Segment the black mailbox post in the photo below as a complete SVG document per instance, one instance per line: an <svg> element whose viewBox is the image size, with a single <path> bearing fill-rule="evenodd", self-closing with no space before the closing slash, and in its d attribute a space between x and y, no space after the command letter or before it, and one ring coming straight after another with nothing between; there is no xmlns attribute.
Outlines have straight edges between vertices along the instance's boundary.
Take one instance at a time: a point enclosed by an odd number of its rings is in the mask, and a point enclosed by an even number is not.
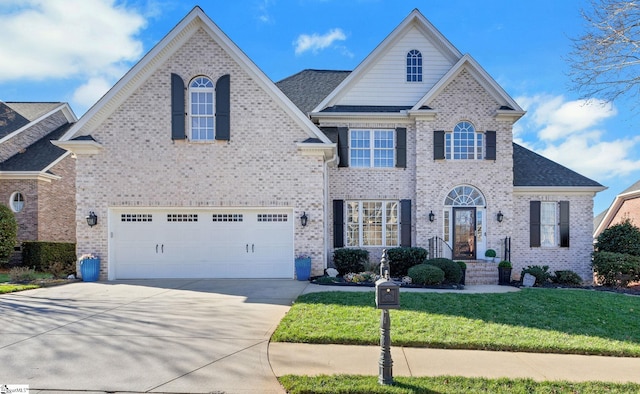
<svg viewBox="0 0 640 394"><path fill-rule="evenodd" d="M381 352L379 360L379 383L383 385L393 385L392 364L393 366L390 350L391 343L390 334L390 320L389 309L396 309L400 308L400 289L399 285L389 279L389 266L386 248L383 252L381 260L380 273L381 278L375 283L375 294L376 308L381 309L380 330L380 340Z"/></svg>

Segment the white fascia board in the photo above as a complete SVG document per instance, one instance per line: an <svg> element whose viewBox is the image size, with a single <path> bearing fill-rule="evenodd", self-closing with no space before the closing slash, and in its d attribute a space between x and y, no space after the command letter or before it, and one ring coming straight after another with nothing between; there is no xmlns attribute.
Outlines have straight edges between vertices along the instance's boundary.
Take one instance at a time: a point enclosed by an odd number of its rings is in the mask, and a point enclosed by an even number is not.
<svg viewBox="0 0 640 394"><path fill-rule="evenodd" d="M77 121L77 118L67 103L60 103L60 105L58 106L22 127L16 130L2 138L0 138L0 144L10 139L24 131L32 127L36 124L49 117L60 110L66 118L69 123L73 123Z"/></svg>
<svg viewBox="0 0 640 394"><path fill-rule="evenodd" d="M325 144L327 143L303 143L301 142L296 144L298 150L302 156L322 156L325 161L330 161L334 159L337 155L337 144L333 143Z"/></svg>
<svg viewBox="0 0 640 394"><path fill-rule="evenodd" d="M86 154L95 154L99 153L105 148L100 144L93 140L76 140L66 141L54 140L50 142L59 147L75 154L85 155Z"/></svg>
<svg viewBox="0 0 640 394"><path fill-rule="evenodd" d="M313 109L312 113L316 113L327 107L333 105L337 100L344 89L358 79L385 53L404 32L414 25L433 39L435 45L441 49L444 56L454 61L461 57L462 53L438 30L415 8L364 60L326 97Z"/></svg>
<svg viewBox="0 0 640 394"><path fill-rule="evenodd" d="M402 121L409 122L409 115L407 111L400 111L402 112L386 113L358 112L322 112L310 113L310 117L321 122L356 122L366 120L379 122L380 121Z"/></svg>
<svg viewBox="0 0 640 394"><path fill-rule="evenodd" d="M524 195L527 194L567 194L582 195L589 194L593 196L597 193L607 189L607 187L601 186L546 186L514 186L513 190L514 194Z"/></svg>
<svg viewBox="0 0 640 394"><path fill-rule="evenodd" d="M53 180L58 180L62 178L59 176L43 172L44 171L0 171L0 180L34 180L50 182Z"/></svg>

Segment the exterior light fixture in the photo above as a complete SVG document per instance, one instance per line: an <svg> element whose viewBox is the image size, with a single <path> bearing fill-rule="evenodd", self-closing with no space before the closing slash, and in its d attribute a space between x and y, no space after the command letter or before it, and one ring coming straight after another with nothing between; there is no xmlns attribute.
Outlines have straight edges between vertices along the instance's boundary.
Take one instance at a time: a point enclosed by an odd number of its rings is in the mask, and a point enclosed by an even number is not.
<svg viewBox="0 0 640 394"><path fill-rule="evenodd" d="M428 216L430 222L433 222L435 219L435 213L434 215L433 211L430 211L429 215Z"/></svg>
<svg viewBox="0 0 640 394"><path fill-rule="evenodd" d="M92 227L96 225L98 220L98 218L94 212L92 211L90 211L89 215L86 217L87 223L90 227Z"/></svg>
<svg viewBox="0 0 640 394"><path fill-rule="evenodd" d="M307 217L306 212L303 212L303 214L300 218L301 222L301 224L304 228L307 224L308 220L308 215Z"/></svg>
<svg viewBox="0 0 640 394"><path fill-rule="evenodd" d="M504 217L504 216L500 210L497 214L496 218L498 222L502 222Z"/></svg>

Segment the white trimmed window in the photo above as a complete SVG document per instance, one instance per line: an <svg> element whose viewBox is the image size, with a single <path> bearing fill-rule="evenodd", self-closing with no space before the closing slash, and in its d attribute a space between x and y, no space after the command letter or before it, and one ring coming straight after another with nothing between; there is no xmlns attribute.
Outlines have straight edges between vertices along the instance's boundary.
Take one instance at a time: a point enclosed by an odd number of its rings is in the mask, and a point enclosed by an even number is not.
<svg viewBox="0 0 640 394"><path fill-rule="evenodd" d="M366 246L398 246L399 242L399 215L400 205L398 201L347 201L346 239L347 246L355 247Z"/></svg>
<svg viewBox="0 0 640 394"><path fill-rule="evenodd" d="M354 167L393 167L395 164L395 130L365 130L355 129L350 131L350 150L349 155L350 159L349 166Z"/></svg>
<svg viewBox="0 0 640 394"><path fill-rule="evenodd" d="M558 220L556 215L557 209L556 211L557 203L555 202L541 202L540 219L540 228L541 246L558 246L557 235L557 228Z"/></svg>
<svg viewBox="0 0 640 394"><path fill-rule="evenodd" d="M483 159L484 134L482 133L476 132L475 127L470 122L464 121L457 124L452 132L445 133L445 158L448 160L479 160Z"/></svg>
<svg viewBox="0 0 640 394"><path fill-rule="evenodd" d="M193 79L189 85L190 131L189 133L191 141L214 141L214 119L215 113L214 108L214 103L215 91L213 82L208 77L200 76Z"/></svg>
<svg viewBox="0 0 640 394"><path fill-rule="evenodd" d="M420 51L414 49L408 52L406 58L406 82L422 82L422 56Z"/></svg>
<svg viewBox="0 0 640 394"><path fill-rule="evenodd" d="M24 203L25 203L23 194L19 192L15 192L11 195L10 200L10 206L13 212L17 212L15 213L21 212L24 207Z"/></svg>

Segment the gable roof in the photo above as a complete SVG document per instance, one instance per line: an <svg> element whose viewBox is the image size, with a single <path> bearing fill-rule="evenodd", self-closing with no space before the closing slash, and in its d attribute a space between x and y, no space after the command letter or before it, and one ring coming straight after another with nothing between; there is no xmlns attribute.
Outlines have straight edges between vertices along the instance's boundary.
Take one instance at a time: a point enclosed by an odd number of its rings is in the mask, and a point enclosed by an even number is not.
<svg viewBox="0 0 640 394"><path fill-rule="evenodd" d="M322 70L306 69L275 83L276 85L303 113L308 114L344 80L352 71L345 71Z"/></svg>
<svg viewBox="0 0 640 394"><path fill-rule="evenodd" d="M608 209L604 211L594 218L594 231L593 238L597 238L604 229L608 228L615 217L618 213L624 202L631 199L640 198L640 181L637 181L629 187L616 196Z"/></svg>
<svg viewBox="0 0 640 394"><path fill-rule="evenodd" d="M2 138L21 128L31 122L30 121L5 103L0 102L0 138Z"/></svg>
<svg viewBox="0 0 640 394"><path fill-rule="evenodd" d="M586 188L587 190L600 191L606 189L601 184L575 172L520 145L513 143L513 179L514 187L552 187L563 188L567 187L576 188Z"/></svg>
<svg viewBox="0 0 640 394"><path fill-rule="evenodd" d="M414 9L355 69L351 74L347 77L326 97L314 108L313 112L319 112L323 109L335 105L340 93L346 90L353 84L373 66L387 51L393 45L395 41L401 37L410 29L414 27L418 28L424 36L429 38L438 49L440 53L452 63L457 62L462 56L461 52L424 17L418 9Z"/></svg>
<svg viewBox="0 0 640 394"><path fill-rule="evenodd" d="M67 103L59 102L0 102L0 143L1 143L26 130L55 113L61 110L69 123L77 121L77 118Z"/></svg>
<svg viewBox="0 0 640 394"><path fill-rule="evenodd" d="M78 136L90 134L92 130L114 112L116 108L130 96L161 64L173 54L200 29L204 30L234 61L238 63L267 94L312 138L318 139L325 144L331 144L330 140L319 130L255 64L204 12L200 7L196 6L132 68L92 107L85 114L61 139L57 146L75 149L82 140L76 140L73 145L64 143ZM86 143L96 144L93 140Z"/></svg>
<svg viewBox="0 0 640 394"><path fill-rule="evenodd" d="M68 152L63 149L51 144L51 140L57 140L72 126L71 122L61 126L37 141L33 144L26 148L21 152L0 163L0 172L37 172L46 171L51 165L57 161Z"/></svg>

